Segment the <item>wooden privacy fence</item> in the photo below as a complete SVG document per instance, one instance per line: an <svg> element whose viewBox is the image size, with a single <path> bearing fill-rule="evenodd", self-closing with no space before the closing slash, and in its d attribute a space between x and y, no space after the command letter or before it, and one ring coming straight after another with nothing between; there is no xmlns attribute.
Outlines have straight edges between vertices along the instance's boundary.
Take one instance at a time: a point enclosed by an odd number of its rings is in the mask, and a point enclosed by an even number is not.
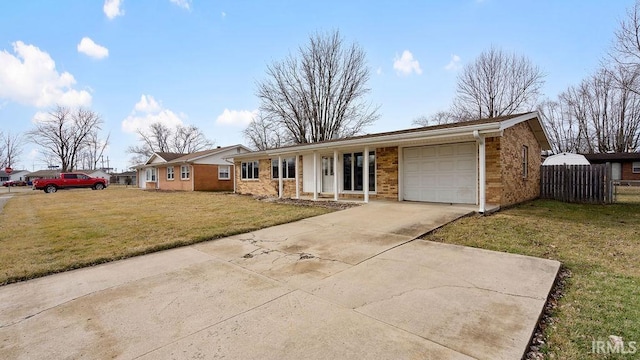
<svg viewBox="0 0 640 360"><path fill-rule="evenodd" d="M611 168L610 164L593 164L591 165L565 165L541 166L541 198L558 200L566 202L585 203L613 203L613 182L611 176Z"/></svg>

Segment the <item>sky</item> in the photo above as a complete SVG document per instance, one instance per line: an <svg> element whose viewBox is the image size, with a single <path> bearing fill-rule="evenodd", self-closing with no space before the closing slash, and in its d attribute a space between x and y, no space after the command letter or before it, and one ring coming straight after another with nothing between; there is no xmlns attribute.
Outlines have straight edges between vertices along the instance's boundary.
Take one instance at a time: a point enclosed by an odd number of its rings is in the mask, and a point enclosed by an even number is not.
<svg viewBox="0 0 640 360"><path fill-rule="evenodd" d="M198 126L218 147L246 142L241 133L257 111L256 82L266 79L266 67L295 53L306 44L310 35L338 30L347 44L356 43L365 51L370 74L368 101L379 107L380 119L365 132L372 133L410 128L415 118L448 109L455 94L456 77L463 67L492 46L527 57L545 73L544 97L552 98L596 71L610 47L620 22L634 2L630 0L480 0L364 1L358 0L288 1L134 0L29 0L25 1L0 1L0 131L22 134L34 127L34 122L56 106L85 107L97 112L104 121L100 134L104 138L110 133L110 142L104 156L104 165L124 172L130 165L127 146L138 144L137 131L158 120L173 127L178 124ZM33 171L47 167L37 145L26 143L15 167Z"/></svg>

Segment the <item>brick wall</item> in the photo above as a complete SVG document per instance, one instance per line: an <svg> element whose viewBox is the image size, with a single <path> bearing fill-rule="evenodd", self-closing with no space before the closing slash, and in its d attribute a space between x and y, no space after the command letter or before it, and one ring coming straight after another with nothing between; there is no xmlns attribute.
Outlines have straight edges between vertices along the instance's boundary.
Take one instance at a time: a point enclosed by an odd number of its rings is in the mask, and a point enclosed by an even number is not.
<svg viewBox="0 0 640 360"><path fill-rule="evenodd" d="M398 160L398 147L376 148L376 188L377 198L396 200L398 199Z"/></svg>
<svg viewBox="0 0 640 360"><path fill-rule="evenodd" d="M623 162L621 165L622 174L621 175L621 179L624 180L640 180L640 173L633 173L632 170L632 162Z"/></svg>
<svg viewBox="0 0 640 360"><path fill-rule="evenodd" d="M234 166L230 166L230 178L227 180L223 180L219 179L219 172L218 174L219 167L218 165L198 164L194 164L193 167L194 190L199 191L233 191L233 176Z"/></svg>
<svg viewBox="0 0 640 360"><path fill-rule="evenodd" d="M190 179L186 180L180 180L180 165L177 166L173 166L174 170L174 180L167 180L167 167L161 167L157 168L157 172L159 187L160 190L187 191L192 191L192 184L191 179L193 175L193 171L191 169Z"/></svg>
<svg viewBox="0 0 640 360"><path fill-rule="evenodd" d="M500 205L505 206L514 204L539 197L540 189L541 148L536 139L528 123L524 122L504 130L503 136L500 140L500 165L502 180L502 191ZM522 148L524 144L528 147L528 174L525 179L522 175Z"/></svg>

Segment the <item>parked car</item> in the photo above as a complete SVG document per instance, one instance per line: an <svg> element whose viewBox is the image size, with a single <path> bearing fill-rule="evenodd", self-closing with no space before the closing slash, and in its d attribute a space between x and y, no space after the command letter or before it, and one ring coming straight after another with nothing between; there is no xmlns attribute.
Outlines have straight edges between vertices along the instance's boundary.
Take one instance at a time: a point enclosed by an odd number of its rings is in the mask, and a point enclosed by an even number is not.
<svg viewBox="0 0 640 360"><path fill-rule="evenodd" d="M3 184L3 186L7 187L12 186L12 187L17 186L25 186L28 184L24 181L20 181L8 180L10 181L5 181Z"/></svg>
<svg viewBox="0 0 640 360"><path fill-rule="evenodd" d="M108 185L107 180L100 178L94 178L82 173L61 173L58 178L50 179L39 179L33 180L33 189L38 190L42 190L46 193L55 193L58 189L81 188L90 188L93 190L104 190Z"/></svg>

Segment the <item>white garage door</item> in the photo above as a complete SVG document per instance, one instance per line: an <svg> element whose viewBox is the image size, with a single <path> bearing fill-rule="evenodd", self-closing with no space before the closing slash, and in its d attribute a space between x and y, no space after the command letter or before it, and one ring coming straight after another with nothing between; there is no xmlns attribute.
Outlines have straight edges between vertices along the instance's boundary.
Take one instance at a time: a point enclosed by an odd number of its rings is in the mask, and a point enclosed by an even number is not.
<svg viewBox="0 0 640 360"><path fill-rule="evenodd" d="M405 200L433 202L456 203L463 203L476 204L477 190L477 150L475 142L454 144L414 147L404 148L403 157L403 196Z"/></svg>

